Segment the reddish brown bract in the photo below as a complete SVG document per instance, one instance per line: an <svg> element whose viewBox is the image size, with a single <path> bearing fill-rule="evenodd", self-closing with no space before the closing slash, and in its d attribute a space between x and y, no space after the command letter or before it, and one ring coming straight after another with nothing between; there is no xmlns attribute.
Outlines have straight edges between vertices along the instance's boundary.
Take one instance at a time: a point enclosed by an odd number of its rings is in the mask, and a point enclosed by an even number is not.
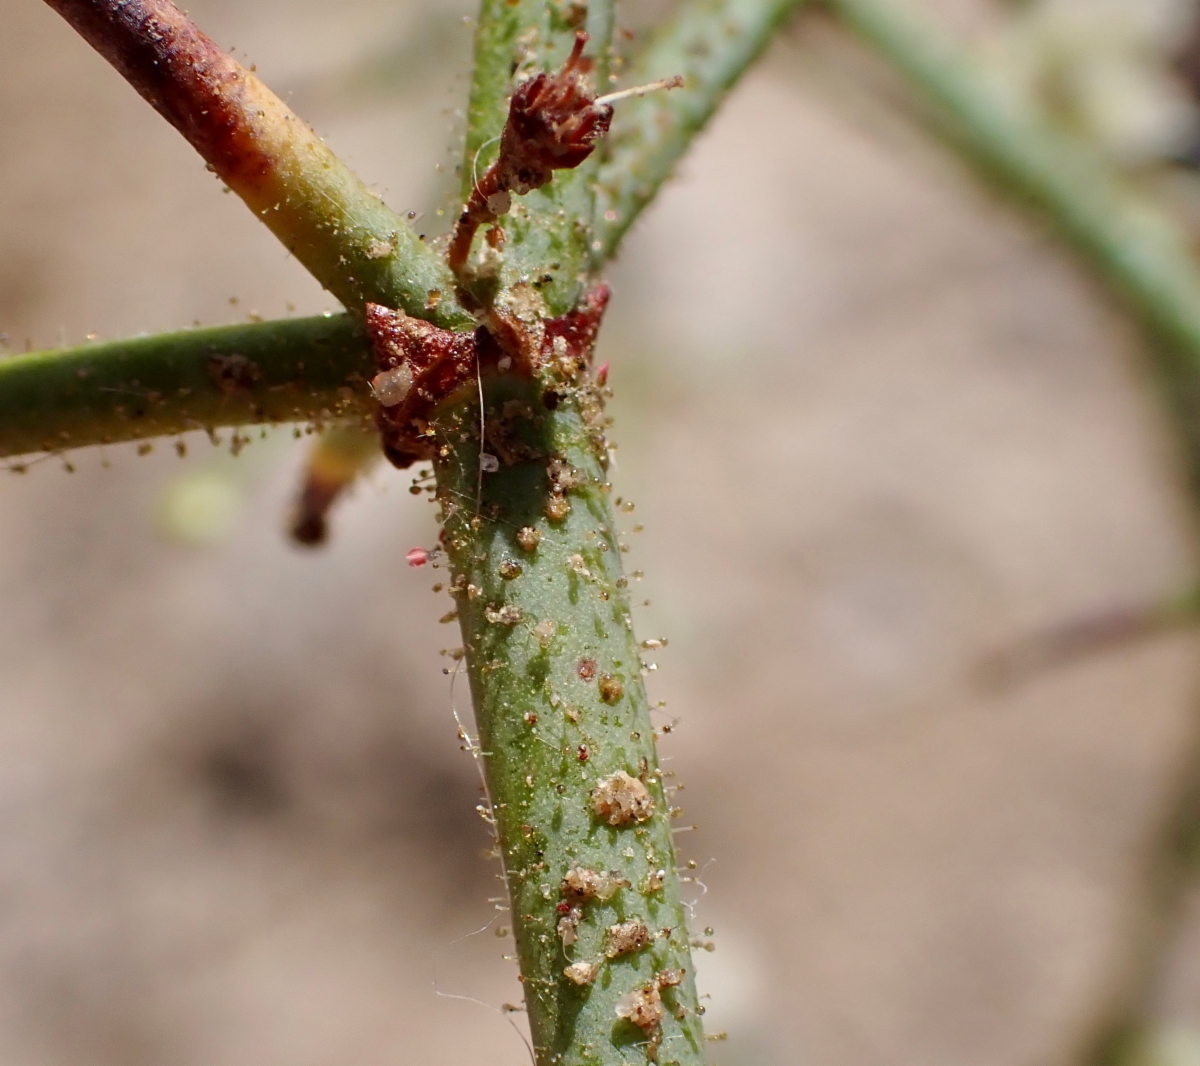
<svg viewBox="0 0 1200 1066"><path fill-rule="evenodd" d="M365 306L366 330L379 372L371 384L381 405L377 416L386 457L400 469L435 457L436 443L428 424L435 407L455 391L474 382L477 371L487 374L502 365L508 372L532 375L537 367L552 364L565 383L580 380L590 363L599 323L609 298L609 288L601 283L587 293L581 306L562 316L537 322L535 330L515 319L496 314L488 316L488 324L468 334L444 330L428 322L371 302ZM523 540L524 529L517 537L525 551L532 551L540 538L533 529ZM565 504L562 495L551 497Z"/></svg>
<svg viewBox="0 0 1200 1066"><path fill-rule="evenodd" d="M436 404L473 379L478 342L475 334L452 332L377 304L367 303L366 308L366 329L381 376L404 367L411 369L411 385L400 402L379 408L378 419L385 455L396 467L405 468L418 461L433 458L436 443L429 429L428 420Z"/></svg>

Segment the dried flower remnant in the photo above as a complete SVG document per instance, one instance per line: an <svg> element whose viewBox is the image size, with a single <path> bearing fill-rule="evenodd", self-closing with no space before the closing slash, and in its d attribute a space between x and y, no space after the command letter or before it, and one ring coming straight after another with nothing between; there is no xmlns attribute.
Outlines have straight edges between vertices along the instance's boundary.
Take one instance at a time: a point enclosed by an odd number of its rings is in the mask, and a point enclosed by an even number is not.
<svg viewBox="0 0 1200 1066"><path fill-rule="evenodd" d="M599 781L591 794L592 807L596 816L611 826L617 826L646 821L652 814L654 807L653 801L644 783L623 771L619 771Z"/></svg>
<svg viewBox="0 0 1200 1066"><path fill-rule="evenodd" d="M553 74L542 72L517 88L511 100L497 158L473 188L452 235L447 262L456 273L464 268L475 233L481 225L493 222L510 210L512 194L522 195L549 183L555 170L576 168L588 157L611 123L612 109L608 104L597 104L595 93L590 83L593 61L583 56L588 34L579 32L569 57L561 69Z"/></svg>
<svg viewBox="0 0 1200 1066"><path fill-rule="evenodd" d="M654 934L642 921L635 919L609 927L606 934L606 955L611 959L642 951L654 941Z"/></svg>
<svg viewBox="0 0 1200 1066"><path fill-rule="evenodd" d="M587 986L593 982L600 968L598 963L591 963L584 961L580 961L568 965L562 973L571 981L578 986Z"/></svg>

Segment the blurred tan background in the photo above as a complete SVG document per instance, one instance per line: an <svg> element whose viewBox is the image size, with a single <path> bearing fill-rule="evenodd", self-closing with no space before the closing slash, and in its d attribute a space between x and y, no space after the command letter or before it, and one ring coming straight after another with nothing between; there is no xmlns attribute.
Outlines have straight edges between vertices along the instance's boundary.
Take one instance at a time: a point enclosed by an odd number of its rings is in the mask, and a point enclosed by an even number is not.
<svg viewBox="0 0 1200 1066"><path fill-rule="evenodd" d="M1065 1063L1118 975L1145 851L1199 724L1195 639L1175 634L1043 674L1001 694L980 689L974 668L987 652L1080 613L1172 593L1194 573L1191 506L1136 329L1051 235L997 201L887 106L888 78L820 20L801 19L737 92L611 270L615 294L600 358L613 361L619 491L636 502L641 634L671 639L650 691L682 719L664 746L698 829L678 840L705 870L695 929L714 926L717 950L697 960L723 1066L1032 1066ZM301 552L282 533L305 445L279 430L235 459L194 437L182 462L166 444L144 459L125 446L0 477L0 1062L6 1066L276 1066L523 1063L528 1054L498 1007L521 995L496 927L496 882L471 761L458 748L441 648L455 643L429 571L406 568L404 552L435 537L432 515L399 473L379 468L338 513L328 550ZM316 312L332 304L158 118L38 0L0 0L0 327L13 351L187 325ZM469 0L190 0L199 25L261 71L397 209L424 211L419 228L441 233L456 159L471 30ZM1170 1066L1200 1062L1200 917L1155 992ZM991 32L1004 12L979 0L924 5L968 37Z"/></svg>

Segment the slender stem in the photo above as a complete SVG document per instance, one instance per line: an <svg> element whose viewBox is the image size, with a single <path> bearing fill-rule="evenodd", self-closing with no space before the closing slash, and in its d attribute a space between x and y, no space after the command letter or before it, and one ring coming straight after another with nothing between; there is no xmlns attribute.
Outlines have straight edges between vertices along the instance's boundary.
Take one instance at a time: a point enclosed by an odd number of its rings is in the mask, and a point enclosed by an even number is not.
<svg viewBox="0 0 1200 1066"><path fill-rule="evenodd" d="M1176 400L1196 395L1200 379L1200 274L1185 236L1167 218L1078 143L1058 134L1045 120L989 82L966 55L894 0L827 0L833 10L937 108L943 133L973 162L1017 198L1041 210L1126 301L1157 338L1166 342L1171 357L1166 368L1184 388L1174 390ZM1200 455L1195 430L1189 426L1184 434L1194 458Z"/></svg>
<svg viewBox="0 0 1200 1066"><path fill-rule="evenodd" d="M1007 687L1028 681L1034 675L1074 663L1084 658L1117 650L1184 628L1200 626L1200 589L1193 585L1165 598L1128 603L1084 614L1053 625L1000 649L981 662L978 671L981 680L992 686Z"/></svg>
<svg viewBox="0 0 1200 1066"><path fill-rule="evenodd" d="M65 449L251 423L361 418L371 407L367 382L375 368L359 324L344 315L340 315L180 332L0 359L0 457Z"/></svg>
<svg viewBox="0 0 1200 1066"><path fill-rule="evenodd" d="M667 179L697 133L704 127L732 86L763 51L783 22L804 0L692 0L637 56L627 77L632 85L682 75L685 85L668 93L647 95L618 107L599 174L593 260L598 263L613 255L626 231Z"/></svg>
<svg viewBox="0 0 1200 1066"><path fill-rule="evenodd" d="M46 0L104 57L200 152L210 166L326 288L350 310L357 311L368 301L400 308L450 329L470 329L474 324L455 299L453 277L434 252L422 243L417 234L324 145L314 132L254 75L223 52L168 0Z"/></svg>
<svg viewBox="0 0 1200 1066"><path fill-rule="evenodd" d="M1200 496L1200 436L1195 415L1200 389L1200 275L1184 235L1080 145L1057 134L1040 116L987 82L970 60L894 0L827 0L831 7L935 106L942 131L966 156L1012 194L1044 212L1131 307L1162 344L1154 346L1181 440L1193 464L1193 490ZM1184 903L1200 872L1200 721L1196 723L1177 764L1179 769L1165 790L1163 819L1141 863L1138 904L1131 914L1123 948L1093 1024L1070 1057L1085 1066L1128 1066L1141 1060L1151 1023L1153 992L1164 954L1176 938L1184 916Z"/></svg>

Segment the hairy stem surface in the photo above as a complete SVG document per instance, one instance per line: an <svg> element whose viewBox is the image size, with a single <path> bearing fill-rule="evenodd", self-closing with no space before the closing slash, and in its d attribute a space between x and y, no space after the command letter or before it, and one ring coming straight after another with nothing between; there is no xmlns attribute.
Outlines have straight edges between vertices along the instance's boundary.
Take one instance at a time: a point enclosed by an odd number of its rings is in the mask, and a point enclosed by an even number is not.
<svg viewBox="0 0 1200 1066"><path fill-rule="evenodd" d="M546 412L538 389L508 377L485 382L488 422L517 437L535 458L507 465L479 480L479 404L467 399L446 413L439 427L446 454L436 468L460 622L499 846L505 866L527 1007L539 1066L630 1063L657 1051L659 1062L701 1063L703 1042L670 826L670 807L658 764L606 474L580 414L571 404ZM598 811L597 791L618 772L628 776L653 804L645 819L612 820ZM644 995L662 1000L660 1025L646 1029L621 1016ZM573 868L610 879L596 896L585 899L563 887ZM570 492L556 497L546 471L553 457L575 470ZM622 953L612 928L644 924L646 944ZM653 992L657 975L683 970L681 982ZM563 971L578 963L575 979Z"/></svg>
<svg viewBox="0 0 1200 1066"><path fill-rule="evenodd" d="M654 1059L689 1066L703 1061L703 1036L670 827L670 809L657 759L609 490L600 395L582 352L568 373L552 345L549 359L534 340L527 370L486 374L440 410L436 423L440 447L435 469L466 661L499 850L504 862L525 997L538 1066L610 1066ZM506 240L480 256L471 283L475 299L536 337L540 322L576 309L585 288L592 248L594 157L518 200L502 221ZM603 87L611 23L611 5L594 0L580 28L571 5L484 0L478 27L464 178L464 200L494 153L516 79L560 65L584 27Z"/></svg>
<svg viewBox="0 0 1200 1066"><path fill-rule="evenodd" d="M472 322L454 298L453 278L446 267L404 220L392 211L264 83L225 53L168 0L46 0L196 148L210 166L321 283L349 309L357 312L368 300L399 308L448 328L471 328Z"/></svg>
<svg viewBox="0 0 1200 1066"><path fill-rule="evenodd" d="M805 0L701 0L685 4L674 20L656 34L636 58L626 81L634 85L682 75L684 86L665 94L650 94L622 104L617 110L598 178L596 226L592 254L596 264L613 255L626 231L672 172L676 164L737 80L763 51L784 21Z"/></svg>
<svg viewBox="0 0 1200 1066"><path fill-rule="evenodd" d="M0 457L66 449L229 426L365 417L372 406L366 384L375 368L360 326L346 315L195 330L0 359Z"/></svg>

